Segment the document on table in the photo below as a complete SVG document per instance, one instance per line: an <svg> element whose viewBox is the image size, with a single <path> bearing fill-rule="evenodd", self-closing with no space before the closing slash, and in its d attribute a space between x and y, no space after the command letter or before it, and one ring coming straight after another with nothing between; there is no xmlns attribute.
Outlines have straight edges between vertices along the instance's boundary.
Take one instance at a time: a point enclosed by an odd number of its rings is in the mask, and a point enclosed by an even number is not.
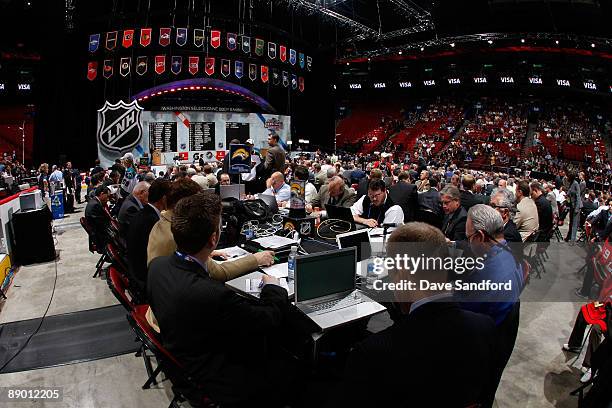
<svg viewBox="0 0 612 408"><path fill-rule="evenodd" d="M296 244L296 241L292 239L275 235L271 235L269 236L255 239L252 241L258 243L261 247L271 249L277 249L283 247L283 246L294 245Z"/></svg>
<svg viewBox="0 0 612 408"><path fill-rule="evenodd" d="M288 263L286 262L284 263L276 264L269 267L264 267L260 268L262 271L268 275L278 278L287 278L288 276Z"/></svg>
<svg viewBox="0 0 612 408"><path fill-rule="evenodd" d="M249 252L237 246L232 246L234 247L230 247L223 249L219 250L223 252L224 252L228 255L228 259L220 261L215 261L218 263L230 262L238 259L250 254Z"/></svg>
<svg viewBox="0 0 612 408"><path fill-rule="evenodd" d="M263 286L261 285L262 279L260 278L247 278L245 286L247 293L260 293ZM281 278L277 280L279 281L280 286L289 291L288 283L286 278Z"/></svg>

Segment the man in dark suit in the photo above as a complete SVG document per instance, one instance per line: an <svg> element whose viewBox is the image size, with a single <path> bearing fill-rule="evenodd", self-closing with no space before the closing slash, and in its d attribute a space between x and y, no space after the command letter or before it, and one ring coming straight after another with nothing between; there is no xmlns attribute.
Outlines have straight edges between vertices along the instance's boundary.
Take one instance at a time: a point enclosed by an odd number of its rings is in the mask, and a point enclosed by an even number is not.
<svg viewBox="0 0 612 408"><path fill-rule="evenodd" d="M128 229L126 242L127 246L128 273L130 288L133 294L137 296L139 302L146 303L147 261L147 248L149 239L149 235L154 225L159 221L161 212L166 210L166 195L170 189L170 182L162 179L156 179L152 183L149 189L148 202L133 218Z"/></svg>
<svg viewBox="0 0 612 408"><path fill-rule="evenodd" d="M265 160L264 165L265 169L271 174L277 171L284 172L285 166L286 156L285 152L279 145L279 136L275 134L271 134L268 138L268 142L269 146Z"/></svg>
<svg viewBox="0 0 612 408"><path fill-rule="evenodd" d="M465 209L466 213L473 205L485 203L480 195L476 195L473 191L475 183L475 178L470 174L465 174L461 182L463 187L463 191L461 191L461 206Z"/></svg>
<svg viewBox="0 0 612 408"><path fill-rule="evenodd" d="M466 228L467 214L466 210L462 207L460 202L461 196L458 188L453 185L446 185L440 193L443 210L445 214L442 231L448 240L457 242L458 241L466 241Z"/></svg>
<svg viewBox="0 0 612 408"><path fill-rule="evenodd" d="M550 203L546 198L542 185L539 182L535 181L530 184L530 195L536 205L538 214L539 232L538 241L544 242L548 242L552 236L553 230L553 211Z"/></svg>
<svg viewBox="0 0 612 408"><path fill-rule="evenodd" d="M215 281L208 275L206 263L220 238L221 202L217 195L203 192L181 199L174 209L171 225L171 230L178 250L170 256L156 257L149 266L147 290L151 308L158 321L161 331L163 344L183 366L184 373L203 386L208 397L221 406L253 406L258 407L279 405L277 399L287 388L282 380L287 377L287 370L274 370L269 367L271 350L266 347L266 335L279 327L289 308L287 291L280 286L276 278L263 274L260 301L252 301L226 288L222 282ZM248 349L257 351L245 356L245 339L248 339ZM272 379L267 377L277 374L281 379Z"/></svg>
<svg viewBox="0 0 612 408"><path fill-rule="evenodd" d="M391 327L370 336L356 346L349 355L343 380L337 393L334 406L367 407L408 407L412 406L443 407L465 407L483 402L493 368L491 363L495 355L494 342L494 321L488 316L463 310L454 302L450 293L438 290L419 290L421 280L443 284L449 282L448 272L444 270L423 270L389 269L389 277L392 282L413 282L417 290L398 290L393 293L394 299L393 308L398 315ZM416 242L439 249L436 256L447 256L445 236L435 227L422 223L409 223L396 229L388 239L387 257L404 256L407 242ZM374 392L354 392L360 389L368 389L373 378L363 373L384 373L384 388ZM420 367L416 371L410 367ZM439 389L442 383L444 390Z"/></svg>
<svg viewBox="0 0 612 408"><path fill-rule="evenodd" d="M91 238L98 250L103 251L110 238L110 216L105 209L109 199L110 191L108 187L100 186L94 191L94 197L88 203L85 209L85 217L88 225L92 232L92 236Z"/></svg>
<svg viewBox="0 0 612 408"><path fill-rule="evenodd" d="M400 205L404 213L404 222L409 222L414 220L416 211L418 204L418 195L416 185L411 183L410 182L409 174L406 172L401 172L398 176L398 183L397 183L389 188L389 194L394 203Z"/></svg>
<svg viewBox="0 0 612 408"><path fill-rule="evenodd" d="M436 178L432 178L429 181L430 188L426 191L418 194L417 201L418 199L418 208L416 216L417 221L425 222L440 229L442 228L443 220L444 215L439 191L437 190L438 182Z"/></svg>
<svg viewBox="0 0 612 408"><path fill-rule="evenodd" d="M512 219L512 210L513 206L507 195L501 192L493 196L490 201L490 206L496 209L501 216L504 223L504 239L509 242L522 242L521 236L515 224Z"/></svg>
<svg viewBox="0 0 612 408"><path fill-rule="evenodd" d="M357 199L361 198L362 196L367 195L368 191L368 187L371 180L382 179L383 175L379 169L372 169L367 177L364 177L359 181L357 193Z"/></svg>
<svg viewBox="0 0 612 408"><path fill-rule="evenodd" d="M133 218L148 202L148 192L150 185L148 182L141 181L137 183L133 191L122 203L117 217L120 227L121 236L125 238L127 235L128 228Z"/></svg>

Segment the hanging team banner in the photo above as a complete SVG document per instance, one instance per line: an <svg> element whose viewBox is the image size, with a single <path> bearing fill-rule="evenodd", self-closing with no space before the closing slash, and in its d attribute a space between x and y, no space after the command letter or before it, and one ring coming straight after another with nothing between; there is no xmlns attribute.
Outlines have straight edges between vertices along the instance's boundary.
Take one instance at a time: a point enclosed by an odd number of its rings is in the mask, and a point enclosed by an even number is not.
<svg viewBox="0 0 612 408"><path fill-rule="evenodd" d="M269 71L268 66L262 65L261 68L261 78L262 82L267 83L269 80Z"/></svg>
<svg viewBox="0 0 612 408"><path fill-rule="evenodd" d="M286 46L282 45L280 45L280 59L283 63L284 62L287 60L287 50Z"/></svg>
<svg viewBox="0 0 612 408"><path fill-rule="evenodd" d="M129 48L132 46L133 42L134 35L134 31L135 30L132 29L128 30L124 30L122 41L122 46L125 48Z"/></svg>
<svg viewBox="0 0 612 408"><path fill-rule="evenodd" d="M98 49L99 48L100 34L92 34L91 36L90 34L89 45L89 52L92 53L96 52Z"/></svg>
<svg viewBox="0 0 612 408"><path fill-rule="evenodd" d="M308 71L311 71L312 67L312 57L308 56L307 58L307 62L306 64Z"/></svg>
<svg viewBox="0 0 612 408"><path fill-rule="evenodd" d="M194 45L199 48L204 46L205 38L205 33L204 29L194 29Z"/></svg>
<svg viewBox="0 0 612 408"><path fill-rule="evenodd" d="M243 70L244 66L242 61L235 61L235 67L234 71L235 75L238 79L242 79L243 75Z"/></svg>
<svg viewBox="0 0 612 408"><path fill-rule="evenodd" d="M290 50L289 62L293 65L295 65L297 61L296 62L297 58L296 51L297 50L291 49Z"/></svg>
<svg viewBox="0 0 612 408"><path fill-rule="evenodd" d="M298 82L298 87L300 91L300 92L304 92L304 79L303 77L299 77Z"/></svg>
<svg viewBox="0 0 612 408"><path fill-rule="evenodd" d="M215 58L213 57L208 57L206 58L205 59L205 71L207 75L211 76L214 74L215 70Z"/></svg>
<svg viewBox="0 0 612 408"><path fill-rule="evenodd" d="M148 57L146 56L140 56L137 58L136 69L136 73L141 76L143 75L147 72L148 66Z"/></svg>
<svg viewBox="0 0 612 408"><path fill-rule="evenodd" d="M270 59L275 59L276 57L276 44L274 43L269 42L268 45L268 55Z"/></svg>
<svg viewBox="0 0 612 408"><path fill-rule="evenodd" d="M235 51L237 47L237 34L235 33L227 33L227 48L232 51Z"/></svg>
<svg viewBox="0 0 612 408"><path fill-rule="evenodd" d="M272 68L272 84L276 86L280 84L280 76L279 72L277 68Z"/></svg>
<svg viewBox="0 0 612 408"><path fill-rule="evenodd" d="M170 44L171 28L160 28L160 31L159 44L164 47L168 46Z"/></svg>
<svg viewBox="0 0 612 408"><path fill-rule="evenodd" d="M264 50L264 45L265 43L263 39L256 39L256 41L255 54L258 56L263 56Z"/></svg>
<svg viewBox="0 0 612 408"><path fill-rule="evenodd" d="M304 69L305 67L305 55L303 53L299 53L299 65L301 69Z"/></svg>
<svg viewBox="0 0 612 408"><path fill-rule="evenodd" d="M120 59L120 72L121 76L125 77L130 74L131 58L129 57L125 57Z"/></svg>
<svg viewBox="0 0 612 408"><path fill-rule="evenodd" d="M211 30L211 39L210 43L213 48L219 48L221 44L221 31L217 30Z"/></svg>
<svg viewBox="0 0 612 408"><path fill-rule="evenodd" d="M95 60L94 62L89 62L88 65L87 72L87 76L88 80L92 81L96 79L97 73L98 64Z"/></svg>
<svg viewBox="0 0 612 408"><path fill-rule="evenodd" d="M113 64L112 60L104 60L103 74L104 78L109 79L113 74Z"/></svg>
<svg viewBox="0 0 612 408"><path fill-rule="evenodd" d="M296 90L298 86L297 81L297 76L295 74L291 74L291 86L293 90Z"/></svg>
<svg viewBox="0 0 612 408"><path fill-rule="evenodd" d="M157 55L159 56L155 56L155 72L159 75L160 75L165 72L165 55Z"/></svg>
<svg viewBox="0 0 612 408"><path fill-rule="evenodd" d="M108 32L106 36L106 42L105 46L107 50L112 50L116 47L117 41L117 31L113 31L115 32Z"/></svg>
<svg viewBox="0 0 612 408"><path fill-rule="evenodd" d="M224 77L226 77L230 75L231 71L230 64L230 60L226 59L222 59L221 62L221 72Z"/></svg>
<svg viewBox="0 0 612 408"><path fill-rule="evenodd" d="M287 71L283 71L282 74L282 80L284 88L289 86L289 78L288 73Z"/></svg>
<svg viewBox="0 0 612 408"><path fill-rule="evenodd" d="M142 47L146 47L150 45L151 41L152 29L150 28L142 28L140 32L140 44Z"/></svg>
<svg viewBox="0 0 612 408"><path fill-rule="evenodd" d="M171 61L171 72L176 75L177 75L181 72L182 68L182 56L172 56Z"/></svg>
<svg viewBox="0 0 612 408"><path fill-rule="evenodd" d="M190 56L189 59L189 73L193 75L197 74L197 73L199 69L199 57L197 56Z"/></svg>
<svg viewBox="0 0 612 408"><path fill-rule="evenodd" d="M249 64L249 79L250 77L251 81L255 81L257 78L257 65L255 64Z"/></svg>
<svg viewBox="0 0 612 408"><path fill-rule="evenodd" d="M187 42L187 28L177 28L176 37L176 44L180 46L184 46Z"/></svg>
<svg viewBox="0 0 612 408"><path fill-rule="evenodd" d="M249 54L251 50L251 48L250 43L251 45L250 37L246 36L243 36L242 39L242 48L243 52Z"/></svg>

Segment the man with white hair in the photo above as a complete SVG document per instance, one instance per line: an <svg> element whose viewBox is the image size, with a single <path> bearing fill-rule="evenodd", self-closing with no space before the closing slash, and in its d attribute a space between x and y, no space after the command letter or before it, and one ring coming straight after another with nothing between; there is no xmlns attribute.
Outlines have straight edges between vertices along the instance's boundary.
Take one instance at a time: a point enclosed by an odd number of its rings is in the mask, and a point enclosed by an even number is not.
<svg viewBox="0 0 612 408"><path fill-rule="evenodd" d="M129 153L124 154L121 159L124 167L125 167L125 172L123 178L121 182L121 196L125 198L132 193L134 188L138 182L138 172L134 163L134 157L132 153L128 152Z"/></svg>
<svg viewBox="0 0 612 408"><path fill-rule="evenodd" d="M143 181L137 183L133 189L132 193L123 201L117 217L120 225L120 233L124 238L127 234L127 229L132 219L144 206L148 204L148 193L150 185L148 182Z"/></svg>

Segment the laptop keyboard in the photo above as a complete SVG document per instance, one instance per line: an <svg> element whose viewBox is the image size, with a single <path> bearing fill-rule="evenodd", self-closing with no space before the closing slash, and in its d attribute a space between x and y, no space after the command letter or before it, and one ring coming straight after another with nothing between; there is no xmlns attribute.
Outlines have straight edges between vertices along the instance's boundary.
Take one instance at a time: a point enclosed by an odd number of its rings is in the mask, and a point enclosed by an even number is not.
<svg viewBox="0 0 612 408"><path fill-rule="evenodd" d="M328 312L334 310L345 308L356 304L361 303L361 296L356 297L352 294L342 299L315 304L310 306L312 311L311 313L316 315Z"/></svg>

